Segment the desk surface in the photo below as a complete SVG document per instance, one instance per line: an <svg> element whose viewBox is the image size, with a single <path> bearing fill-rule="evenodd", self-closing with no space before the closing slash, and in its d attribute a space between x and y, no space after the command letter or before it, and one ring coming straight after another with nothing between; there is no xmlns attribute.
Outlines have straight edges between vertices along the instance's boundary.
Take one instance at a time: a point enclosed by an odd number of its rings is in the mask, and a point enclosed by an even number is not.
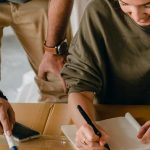
<svg viewBox="0 0 150 150"><path fill-rule="evenodd" d="M69 141L63 136L60 135L60 131L57 131L58 129L60 130L60 126L63 124L68 124L69 122L69 114L67 109L67 104L45 104L41 103L29 104L20 104L16 103L18 104L12 104L12 106L16 114L16 119L17 121L26 125L42 133L43 134L41 138L32 140L24 143L21 143L17 146L19 146L20 150L67 150L73 150L73 148ZM119 105L95 105L96 111L97 120L107 119L112 117L123 116L126 112L130 112L141 124L147 120L150 120L150 105L146 106L142 105L135 106L127 105L123 106ZM0 149L5 150L9 150L6 142L3 136L0 136ZM62 116L66 116L64 120L62 120ZM47 129L49 128L53 128L51 130Z"/></svg>
<svg viewBox="0 0 150 150"><path fill-rule="evenodd" d="M72 146L68 140L67 141L66 137L62 136L41 136L40 138L32 140L27 142L21 143L16 143L16 145L18 145L19 150L74 150ZM8 145L7 145L6 141L3 136L0 136L0 149L3 150L9 150Z"/></svg>
<svg viewBox="0 0 150 150"><path fill-rule="evenodd" d="M97 120L101 120L115 117L124 116L126 112L130 112L139 123L142 124L146 122L144 121L150 120L150 105L95 105L96 114Z"/></svg>

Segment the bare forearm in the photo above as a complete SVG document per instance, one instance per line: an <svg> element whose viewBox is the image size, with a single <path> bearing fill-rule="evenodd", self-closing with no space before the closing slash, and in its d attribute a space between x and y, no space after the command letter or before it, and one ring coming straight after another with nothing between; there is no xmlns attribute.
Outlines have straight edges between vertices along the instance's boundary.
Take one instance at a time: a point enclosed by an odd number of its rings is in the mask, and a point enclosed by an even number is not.
<svg viewBox="0 0 150 150"><path fill-rule="evenodd" d="M86 112L91 119L91 120L95 120L95 113L93 103L94 94L91 92L84 92L80 93L73 93L69 94L68 101L68 105L70 114L73 121L77 126L78 127L80 127L84 122L85 124L85 121L79 112L77 108L77 105L81 105L82 107Z"/></svg>
<svg viewBox="0 0 150 150"><path fill-rule="evenodd" d="M66 33L66 29L68 24L71 12L73 4L73 0L50 0L48 12L48 30L46 42L46 45L52 47L58 44L64 38Z"/></svg>

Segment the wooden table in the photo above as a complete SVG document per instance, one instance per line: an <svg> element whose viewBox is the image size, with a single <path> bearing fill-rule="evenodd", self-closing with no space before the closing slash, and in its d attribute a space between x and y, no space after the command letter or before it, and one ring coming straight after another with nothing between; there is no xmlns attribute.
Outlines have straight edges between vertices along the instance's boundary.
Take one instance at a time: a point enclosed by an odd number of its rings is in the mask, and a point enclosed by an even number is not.
<svg viewBox="0 0 150 150"><path fill-rule="evenodd" d="M12 104L14 111L15 109L16 115L16 120L40 132L42 135L40 138L36 139L26 142L22 143L18 143L19 149L22 150L74 150L72 146L68 140L61 134L60 127L63 124L69 124L70 120L69 115L67 108L67 104L45 104L41 103L29 104L24 104L20 103L22 104ZM96 111L97 120L107 119L108 118L120 116L124 116L125 112L130 112L141 124L147 120L150 120L150 105L148 106L141 105L135 106L124 105L126 106L118 105L95 105ZM0 135L0 150L9 150L8 147L7 143L2 135L1 137ZM63 121L62 115L63 116L65 116ZM55 127L56 124L56 129ZM47 128L52 128L50 129Z"/></svg>
<svg viewBox="0 0 150 150"><path fill-rule="evenodd" d="M20 143L16 143L17 146L18 144L19 150L74 150L72 146L68 140L65 136L53 136L55 135L51 136L50 135L46 136L41 136L40 138L28 141L29 142ZM6 140L1 135L0 140L0 149L3 150L9 150Z"/></svg>
<svg viewBox="0 0 150 150"><path fill-rule="evenodd" d="M140 124L143 124L145 121L150 120L150 105L95 105L96 113L96 118L97 116L96 120L101 120L110 118L115 117L124 116L126 112L130 112L134 117Z"/></svg>

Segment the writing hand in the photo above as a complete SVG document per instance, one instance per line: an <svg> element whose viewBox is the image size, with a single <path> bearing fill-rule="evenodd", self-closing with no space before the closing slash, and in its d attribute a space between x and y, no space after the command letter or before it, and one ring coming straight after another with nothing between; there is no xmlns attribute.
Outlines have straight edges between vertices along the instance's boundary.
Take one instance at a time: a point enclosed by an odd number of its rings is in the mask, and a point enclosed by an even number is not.
<svg viewBox="0 0 150 150"><path fill-rule="evenodd" d="M105 145L107 143L109 135L108 137L108 134L98 125L96 125L97 129L101 131L102 135L101 137L98 136L94 133L93 128L86 123L82 125L78 130L76 134L76 144L79 149L85 150L90 149L90 150L94 149L99 150L105 150L104 144Z"/></svg>

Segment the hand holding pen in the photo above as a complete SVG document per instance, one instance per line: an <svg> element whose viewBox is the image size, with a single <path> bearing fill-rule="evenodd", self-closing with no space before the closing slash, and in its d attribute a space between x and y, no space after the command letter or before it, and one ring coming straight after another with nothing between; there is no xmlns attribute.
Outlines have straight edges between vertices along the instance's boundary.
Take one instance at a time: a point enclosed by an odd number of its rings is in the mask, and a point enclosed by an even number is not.
<svg viewBox="0 0 150 150"><path fill-rule="evenodd" d="M76 140L77 146L78 148L87 149L89 148L104 149L104 146L106 150L110 150L110 148L108 144L106 144L106 141L108 137L105 133L105 131L103 137L102 134L103 130L101 130L101 133L93 123L85 112L79 104L77 107L80 113L85 120L87 124L85 124L79 128L79 130L77 132L77 136Z"/></svg>

